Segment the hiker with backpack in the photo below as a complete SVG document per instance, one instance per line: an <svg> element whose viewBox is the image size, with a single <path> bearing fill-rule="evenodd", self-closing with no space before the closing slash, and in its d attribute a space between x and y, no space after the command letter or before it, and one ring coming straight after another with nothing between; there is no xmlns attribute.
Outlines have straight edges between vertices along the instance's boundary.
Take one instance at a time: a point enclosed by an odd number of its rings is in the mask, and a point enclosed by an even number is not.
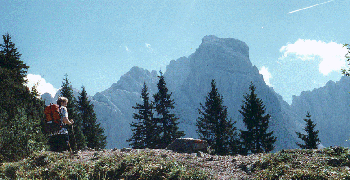
<svg viewBox="0 0 350 180"><path fill-rule="evenodd" d="M68 118L68 113L67 109L68 99L65 97L59 97L57 101L58 107L59 108L54 111L56 114L58 110L60 120L54 122L55 119L51 109L51 118L52 116L51 122L52 126L55 126L55 128L51 128L51 132L49 134L49 141L48 141L50 148L51 151L61 152L69 149L68 145L69 145L68 131L66 127L66 125L71 125L75 122L71 119L70 121ZM55 106L53 105L55 104L51 105L49 106Z"/></svg>

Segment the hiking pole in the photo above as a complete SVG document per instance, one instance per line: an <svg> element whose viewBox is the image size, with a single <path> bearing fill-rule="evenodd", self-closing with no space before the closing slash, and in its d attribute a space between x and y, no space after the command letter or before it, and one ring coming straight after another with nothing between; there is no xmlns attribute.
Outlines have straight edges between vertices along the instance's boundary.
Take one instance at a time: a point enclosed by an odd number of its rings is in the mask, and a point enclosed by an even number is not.
<svg viewBox="0 0 350 180"><path fill-rule="evenodd" d="M73 153L70 143L69 132L67 135L68 139L67 143L69 147L69 148L72 155Z"/></svg>
<svg viewBox="0 0 350 180"><path fill-rule="evenodd" d="M74 125L70 125L72 126L73 140L74 139L76 150L78 148L77 145L77 144L74 131L73 126Z"/></svg>
<svg viewBox="0 0 350 180"><path fill-rule="evenodd" d="M71 146L69 140L69 134L68 137L68 141L67 142L70 149L71 154L73 154Z"/></svg>

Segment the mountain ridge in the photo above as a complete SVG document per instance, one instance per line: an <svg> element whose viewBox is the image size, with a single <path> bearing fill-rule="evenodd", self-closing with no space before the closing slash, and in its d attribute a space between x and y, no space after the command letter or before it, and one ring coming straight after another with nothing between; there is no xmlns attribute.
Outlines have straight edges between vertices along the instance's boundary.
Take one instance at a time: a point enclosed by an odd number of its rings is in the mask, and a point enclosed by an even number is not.
<svg viewBox="0 0 350 180"><path fill-rule="evenodd" d="M263 101L267 112L271 115L270 128L278 139L276 143L276 150L297 148L295 142L300 141L295 135L295 131L302 132L305 125L303 121L307 110L311 111L312 118L317 124L316 129L320 129L320 142L326 146L337 145L348 145L342 135L350 138L350 134L345 130L350 128L346 123L346 117L350 116L347 112L350 101L345 98L349 95L347 91L350 87L349 77L343 77L337 82L329 81L322 87L309 91L304 91L298 96L293 96L293 100L290 105L271 87L266 84L257 67L252 64L249 59L249 48L247 44L239 40L231 38L219 38L215 36L206 36L202 39L202 43L194 53L187 57L181 57L176 60L172 60L166 67L164 75L169 91L175 101L174 113L179 117L180 129L185 131L187 137L198 138L195 124L198 117L199 104L205 102L205 98L210 89L210 80L215 79L219 92L224 98L224 105L228 107L229 117L238 122L234 125L239 129L245 128L240 115L238 111L242 103L243 97L248 91L248 87L252 81L257 88L256 92ZM99 123L105 130L107 137L107 149L128 147L126 140L131 137L130 123L133 121L132 114L136 112L132 107L141 102L140 94L144 82L148 85L150 99L153 99L152 95L157 92L158 74L155 70L151 71L134 66L115 83L105 90L97 93L91 97ZM339 107L335 112L340 116L334 116L326 111L334 106ZM336 122L326 119L338 119L342 121ZM331 129L332 133L327 131ZM314 96L319 99L312 98Z"/></svg>
<svg viewBox="0 0 350 180"><path fill-rule="evenodd" d="M350 132L348 130L350 126L348 123L348 117L350 117L349 107L350 103L350 96L349 92L350 88L350 84L349 77L344 76L338 81L328 81L325 86L308 91L303 92L298 96L293 97L293 100L291 106L291 110L295 113L294 120L300 126L304 126L302 119L304 119L307 111L311 113L311 118L316 124L316 130L320 130L319 135L321 142L324 146L344 146L349 147L350 143L346 140L348 140L350 136Z"/></svg>
<svg viewBox="0 0 350 180"><path fill-rule="evenodd" d="M233 120L237 120L237 125L238 129L244 128L238 110L243 99L243 95L248 92L248 87L252 81L256 87L258 95L264 102L267 108L267 113L272 114L271 124L271 128L280 139L276 144L277 149L295 147L294 142L295 138L292 134L290 118L282 113L280 102L282 99L277 97L277 93L264 82L263 77L256 66L253 66L249 59L249 47L243 42L239 40L231 38L219 38L215 36L205 36L202 40L202 44L198 47L194 53L187 57L182 57L176 60L172 60L167 67L164 75L169 91L173 93L172 97L175 101L175 108L174 113L180 118L179 123L180 130L184 130L187 137L198 137L195 124L198 117L198 112L199 104L205 102L205 97L209 91L211 79L215 79L220 93L224 98L224 104L228 107L229 115ZM140 92L144 81L148 85L150 96L157 92L156 85L158 81L155 71L150 72L142 68L134 67L119 80L106 90L96 94L93 99L96 109L97 118L101 120L102 126L107 129L107 136L108 148L121 147L126 147L129 145L124 141L131 136L130 124L133 120L131 115L135 112L132 108L136 103L140 103ZM291 139L288 143L282 141L286 138ZM132 72L141 73L134 76ZM118 143L111 143L111 141L118 141ZM287 123L282 123L282 118ZM140 77L138 78L129 78L131 77Z"/></svg>

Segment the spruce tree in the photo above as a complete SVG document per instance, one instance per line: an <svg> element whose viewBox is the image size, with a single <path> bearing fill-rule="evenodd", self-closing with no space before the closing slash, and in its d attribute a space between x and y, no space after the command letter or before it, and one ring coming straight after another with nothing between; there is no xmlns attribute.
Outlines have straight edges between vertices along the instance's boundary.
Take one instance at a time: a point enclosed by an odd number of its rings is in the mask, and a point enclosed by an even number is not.
<svg viewBox="0 0 350 180"><path fill-rule="evenodd" d="M317 147L320 143L320 141L318 137L319 130L315 131L315 126L316 126L311 119L311 116L309 112L307 112L306 119L303 120L306 122L306 127L303 129L305 130L307 134L301 134L300 132L296 132L296 133L298 137L299 138L304 141L304 144L296 143L300 148L305 149L317 149Z"/></svg>
<svg viewBox="0 0 350 180"><path fill-rule="evenodd" d="M205 104L200 103L200 108L198 109L200 116L197 120L196 126L198 127L197 132L200 138L208 141L208 143L213 151L214 154L223 155L232 154L236 154L237 151L236 146L237 141L236 138L237 134L234 125L237 122L232 122L232 120L227 117L227 107L223 105L223 96L219 94L218 89L216 88L216 84L214 78L211 83L211 90L207 95Z"/></svg>
<svg viewBox="0 0 350 180"><path fill-rule="evenodd" d="M153 108L152 104L149 99L148 87L147 86L145 82L141 92L141 97L143 102L142 104L136 103L136 105L131 108L138 110L138 113L133 113L133 117L136 121L131 123L130 125L132 129L133 134L131 138L127 140L133 148L139 149L144 148L156 148L157 146L156 142L160 142L159 141L160 138L158 133L156 133L157 129L156 130L157 124L153 118L153 111L152 113Z"/></svg>
<svg viewBox="0 0 350 180"><path fill-rule="evenodd" d="M26 74L29 67L20 59L21 55L17 50L14 43L11 40L11 36L8 34L2 36L3 38L3 42L0 46L0 65L2 78L1 81L2 86L1 93L4 93L2 100L4 100L5 104L1 104L6 110L10 118L14 117L17 112L16 108L11 108L18 105L17 103L29 98L29 89L24 86ZM5 99L6 96L9 99Z"/></svg>
<svg viewBox="0 0 350 180"><path fill-rule="evenodd" d="M97 120L96 115L94 111L94 107L90 100L88 100L88 96L84 86L82 86L82 90L79 94L78 101L79 119L83 120L82 121L82 130L84 135L86 139L87 147L95 149L104 149L106 145L106 136L104 136L104 130L100 127L100 123L97 123Z"/></svg>
<svg viewBox="0 0 350 180"><path fill-rule="evenodd" d="M156 148L166 148L171 142L177 138L183 137L185 135L183 131L179 131L178 125L179 123L177 122L179 118L176 117L174 113L170 112L175 108L174 106L175 102L174 101L171 97L172 93L168 94L168 91L164 77L161 71L160 72L159 81L157 85L158 89L157 93L153 95L154 99L154 106L157 113L155 118L154 118L158 125L157 126L157 133L160 133L160 138L157 144L159 146Z"/></svg>
<svg viewBox="0 0 350 180"><path fill-rule="evenodd" d="M20 60L21 55L17 50L14 43L11 40L11 36L8 34L2 36L3 38L3 44L0 44L0 59L1 57L0 63L0 67L9 70L10 75L12 76L11 79L18 83L22 83L22 85L25 81L24 77L25 78L29 67L24 62Z"/></svg>
<svg viewBox="0 0 350 180"><path fill-rule="evenodd" d="M258 153L269 152L274 149L273 143L274 144L277 138L273 136L273 131L269 132L268 131L270 115L268 114L264 115L265 113L265 105L263 105L263 101L255 95L255 87L252 82L250 86L250 93L247 93L244 97L243 105L241 105L241 110L239 110L243 117L243 121L247 130L241 130L241 134L242 146L241 153L246 154L250 152L253 153Z"/></svg>
<svg viewBox="0 0 350 180"><path fill-rule="evenodd" d="M78 114L78 107L76 99L74 96L72 87L68 79L68 75L66 74L64 79L63 80L62 85L60 90L61 92L61 97L66 97L68 100L67 108L68 114L69 119L73 119L74 120L74 124L72 125L68 125L67 127L69 134L69 143L73 151L74 150L78 150L83 148L86 147L86 139L82 131L82 121Z"/></svg>
<svg viewBox="0 0 350 180"><path fill-rule="evenodd" d="M46 145L45 141L45 137L42 133L40 123L42 123L44 102L37 98L38 94L34 87L32 93L27 86L26 88L24 78L27 72L28 66L21 61L20 56L21 56L11 39L11 38L8 34L3 36L4 43L0 45L0 106L0 161L15 161L26 156L35 151L44 149Z"/></svg>
<svg viewBox="0 0 350 180"><path fill-rule="evenodd" d="M130 125L132 130L132 137L126 141L131 143L129 145L134 149L141 149L145 148L145 142L144 132L145 128L143 123L140 121L136 122L132 122ZM134 119L139 120L134 116L138 114L135 114L134 112L133 117Z"/></svg>

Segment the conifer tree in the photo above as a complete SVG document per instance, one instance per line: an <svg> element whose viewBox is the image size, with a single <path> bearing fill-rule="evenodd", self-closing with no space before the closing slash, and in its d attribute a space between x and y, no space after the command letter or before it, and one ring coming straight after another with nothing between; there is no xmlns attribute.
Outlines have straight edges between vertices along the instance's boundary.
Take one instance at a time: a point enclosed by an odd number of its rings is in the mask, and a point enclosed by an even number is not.
<svg viewBox="0 0 350 180"><path fill-rule="evenodd" d="M24 83L28 68L30 68L24 62L20 60L21 55L17 50L14 43L11 40L11 36L8 34L2 35L3 39L3 44L0 44L0 59L1 57L0 63L0 67L9 70L10 76L11 74L11 79L18 83Z"/></svg>
<svg viewBox="0 0 350 180"><path fill-rule="evenodd" d="M179 131L178 125L179 123L177 122L179 118L175 117L177 116L170 111L175 108L174 106L175 102L174 101L171 97L172 93L168 94L168 91L164 77L161 71L160 72L159 81L157 85L158 89L157 93L153 95L154 99L154 106L157 113L155 118L154 118L158 125L157 126L157 133L161 132L160 133L160 138L158 144L157 142L158 147L156 148L164 148L168 146L171 142L177 138L183 137L185 135L183 131Z"/></svg>
<svg viewBox="0 0 350 180"><path fill-rule="evenodd" d="M156 130L157 124L153 118L153 111L152 113L153 108L152 104L149 99L148 87L147 86L145 82L141 92L141 97L143 102L142 104L136 103L136 105L131 108L138 110L138 113L134 113L133 118L137 121L130 124L133 132L133 134L131 138L127 140L133 148L139 149L144 148L156 148L157 146L156 142L160 142L159 141L160 138L158 133L156 133L157 129Z"/></svg>
<svg viewBox="0 0 350 180"><path fill-rule="evenodd" d="M64 79L63 80L62 85L60 90L61 92L61 97L66 97L68 100L67 108L68 114L69 119L73 119L74 120L74 124L70 126L67 127L69 134L69 141L70 145L73 150L78 150L83 148L86 147L86 139L82 131L82 121L79 116L78 113L78 107L77 102L75 96L74 98L73 90L68 79L68 75L66 74Z"/></svg>
<svg viewBox="0 0 350 180"><path fill-rule="evenodd" d="M97 120L96 115L94 111L94 107L90 100L88 100L87 92L86 91L84 86L82 86L82 90L79 94L78 101L79 117L82 121L82 130L84 135L86 139L87 147L95 149L104 149L106 145L106 136L104 136L104 129L100 127L100 123L97 123Z"/></svg>
<svg viewBox="0 0 350 180"><path fill-rule="evenodd" d="M243 121L245 125L247 130L241 130L241 134L242 146L241 153L246 154L250 152L253 153L258 153L269 152L274 149L273 143L274 144L277 138L273 136L273 131L267 132L268 131L270 115L268 114L264 115L265 113L265 105L263 105L263 101L255 95L255 87L252 82L250 86L250 93L247 93L244 97L243 105L241 105L241 110L239 110L243 117Z"/></svg>
<svg viewBox="0 0 350 180"><path fill-rule="evenodd" d="M200 138L208 141L208 143L211 147L215 154L222 155L232 154L236 154L237 150L235 146L237 142L236 138L237 134L234 125L237 122L232 122L232 120L227 117L227 107L223 105L223 96L219 94L218 89L216 88L216 84L214 78L211 83L211 90L207 95L205 104L200 103L200 108L198 109L200 116L197 120L196 127L197 125L197 132Z"/></svg>
<svg viewBox="0 0 350 180"><path fill-rule="evenodd" d="M132 136L130 139L126 139L128 140L126 141L131 143L129 145L134 149L141 149L145 148L145 142L144 132L145 128L143 122L136 118L135 115L138 115L134 113L133 116L134 119L139 120L138 122L132 122L130 125L132 129Z"/></svg>
<svg viewBox="0 0 350 180"><path fill-rule="evenodd" d="M3 38L4 43L0 45L0 106L0 161L15 161L28 155L34 151L45 149L45 138L41 130L40 124L43 117L43 101L37 98L37 91L30 92L29 88L25 86L25 78L28 66L20 60L20 55L14 43L12 43L11 38L7 33Z"/></svg>
<svg viewBox="0 0 350 180"><path fill-rule="evenodd" d="M306 127L303 129L305 130L307 134L301 134L300 132L296 132L296 133L298 137L299 138L304 141L304 144L296 143L300 148L305 149L317 149L317 147L320 143L320 141L318 137L319 130L315 131L315 126L316 126L311 119L311 116L309 112L307 112L306 119L303 120L306 122Z"/></svg>

